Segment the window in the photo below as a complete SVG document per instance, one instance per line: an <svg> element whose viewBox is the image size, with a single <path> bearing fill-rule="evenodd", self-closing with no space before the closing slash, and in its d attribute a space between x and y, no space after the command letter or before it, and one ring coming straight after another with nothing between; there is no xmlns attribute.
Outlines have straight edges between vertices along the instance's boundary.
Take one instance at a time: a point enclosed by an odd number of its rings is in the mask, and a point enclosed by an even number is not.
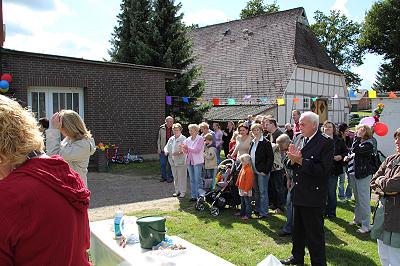
<svg viewBox="0 0 400 266"><path fill-rule="evenodd" d="M54 113L59 111L63 109L70 109L75 111L83 118L84 114L83 105L83 88L64 88L42 87L29 87L28 90L28 106L30 106L32 110L35 114L37 119L42 117L46 117L50 118Z"/></svg>
<svg viewBox="0 0 400 266"><path fill-rule="evenodd" d="M303 109L308 110L309 110L310 106L310 98L306 98L306 96L303 100Z"/></svg>

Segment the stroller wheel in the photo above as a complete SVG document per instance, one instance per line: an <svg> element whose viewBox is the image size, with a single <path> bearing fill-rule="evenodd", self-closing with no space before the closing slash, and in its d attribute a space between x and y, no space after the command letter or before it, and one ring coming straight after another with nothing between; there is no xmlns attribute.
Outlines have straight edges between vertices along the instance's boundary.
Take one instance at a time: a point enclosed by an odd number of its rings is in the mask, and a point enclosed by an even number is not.
<svg viewBox="0 0 400 266"><path fill-rule="evenodd" d="M205 209L205 204L203 202L199 201L198 201L195 206L195 209L199 211L204 211Z"/></svg>
<svg viewBox="0 0 400 266"><path fill-rule="evenodd" d="M212 208L211 206L210 212L213 217L215 217L219 215L220 211L218 207L213 206Z"/></svg>

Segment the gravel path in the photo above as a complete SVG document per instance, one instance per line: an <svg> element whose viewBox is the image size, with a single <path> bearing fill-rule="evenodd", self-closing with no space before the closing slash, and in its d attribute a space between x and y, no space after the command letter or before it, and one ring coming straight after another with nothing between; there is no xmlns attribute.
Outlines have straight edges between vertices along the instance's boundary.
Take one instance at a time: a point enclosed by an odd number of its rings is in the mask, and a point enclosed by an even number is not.
<svg viewBox="0 0 400 266"><path fill-rule="evenodd" d="M91 203L89 211L89 217L91 221L99 220L113 217L116 210L121 209L124 213L141 210L152 209L178 209L179 205L179 201L172 196L174 189L173 183L159 182L159 176L145 176L132 173L117 174L107 173L90 172L88 175L88 185L91 192Z"/></svg>

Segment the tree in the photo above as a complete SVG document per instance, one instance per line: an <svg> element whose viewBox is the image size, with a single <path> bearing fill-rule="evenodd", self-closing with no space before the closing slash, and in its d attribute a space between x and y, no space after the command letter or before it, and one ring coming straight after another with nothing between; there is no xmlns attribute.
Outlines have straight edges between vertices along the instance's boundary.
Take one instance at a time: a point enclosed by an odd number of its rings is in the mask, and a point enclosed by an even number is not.
<svg viewBox="0 0 400 266"><path fill-rule="evenodd" d="M151 8L149 0L123 0L121 4L121 13L117 16L119 25L114 27L114 32L110 41L112 47L108 52L111 58L111 61L146 65L150 63L151 59L150 52L148 45L149 23Z"/></svg>
<svg viewBox="0 0 400 266"><path fill-rule="evenodd" d="M390 91L399 91L400 89L400 64L399 60L395 59L387 63L383 63L379 68L376 75L376 80L374 84L373 85L373 89L381 92Z"/></svg>
<svg viewBox="0 0 400 266"><path fill-rule="evenodd" d="M400 25L399 21L400 13L400 1L396 0L380 0L372 5L371 9L367 12L362 30L362 34L361 43L368 51L376 54L383 55L386 62L381 65L377 75L376 88L382 91L400 91L400 82L399 78L400 74L400 69L399 65L400 61Z"/></svg>
<svg viewBox="0 0 400 266"><path fill-rule="evenodd" d="M173 98L173 106L167 106L167 112L177 117L183 122L200 122L203 113L207 108L204 106L199 106L195 99L201 97L204 90L204 82L195 80L200 74L200 68L194 64L195 59L192 54L192 44L187 35L187 28L182 21L183 14L178 14L182 4L175 5L173 0L154 0L154 9L151 20L151 32L150 45L152 52L152 65L162 67L179 69L182 72L173 80L166 83L166 94L172 96L178 96ZM189 103L183 102L181 97L189 97Z"/></svg>
<svg viewBox="0 0 400 266"><path fill-rule="evenodd" d="M347 86L351 88L354 88L360 85L361 79L358 74L351 71L351 67L362 65L365 51L358 41L361 33L361 25L348 19L345 15L339 13L339 11L331 10L329 16L325 15L321 11L316 11L314 15L315 23L311 27L312 30L321 44L325 49L328 55L339 70L344 74Z"/></svg>
<svg viewBox="0 0 400 266"><path fill-rule="evenodd" d="M255 16L266 14L277 12L279 11L279 5L277 5L276 0L271 4L264 4L264 0L251 0L249 1L248 1L245 8L241 10L240 17L242 19L243 19Z"/></svg>

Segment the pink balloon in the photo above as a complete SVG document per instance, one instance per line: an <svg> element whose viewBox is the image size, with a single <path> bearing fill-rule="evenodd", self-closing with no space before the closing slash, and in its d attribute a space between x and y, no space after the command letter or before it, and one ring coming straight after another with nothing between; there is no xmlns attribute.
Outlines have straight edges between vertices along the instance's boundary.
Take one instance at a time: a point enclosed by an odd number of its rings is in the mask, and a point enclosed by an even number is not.
<svg viewBox="0 0 400 266"><path fill-rule="evenodd" d="M366 117L362 119L361 119L359 123L360 124L369 125L367 126L371 127L375 124L375 120L374 117Z"/></svg>
<svg viewBox="0 0 400 266"><path fill-rule="evenodd" d="M377 122L374 127L374 132L379 136L385 136L388 132L388 128L386 124L379 122Z"/></svg>

